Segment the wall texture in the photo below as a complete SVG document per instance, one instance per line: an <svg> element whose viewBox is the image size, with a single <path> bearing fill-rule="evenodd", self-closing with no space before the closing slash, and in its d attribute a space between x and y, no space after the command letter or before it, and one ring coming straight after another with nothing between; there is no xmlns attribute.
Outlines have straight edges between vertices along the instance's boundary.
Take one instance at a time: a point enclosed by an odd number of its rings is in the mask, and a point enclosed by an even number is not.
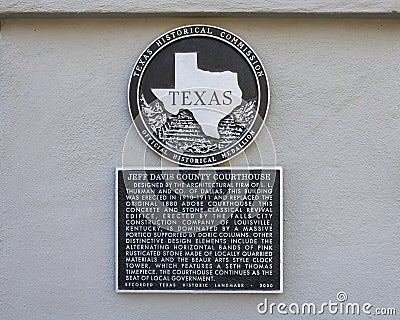
<svg viewBox="0 0 400 320"><path fill-rule="evenodd" d="M400 262L400 191L399 187L400 129L400 20L304 19L206 19L139 18L129 19L2 20L0 50L0 150L1 154L0 243L0 319L156 319L255 319L269 316L257 314L256 305L267 297L271 302L310 302L321 303L336 299L337 292L345 290L351 302L369 302L375 306L400 308L400 280L398 270ZM192 23L214 24L238 34L254 48L263 61L269 77L272 93L267 125L275 143L278 164L284 167L284 293L276 295L115 294L114 289L114 166L121 166L122 148L131 122L127 106L126 94L130 70L139 54L156 36L174 27ZM144 153L144 144L138 139L136 152Z"/></svg>
<svg viewBox="0 0 400 320"><path fill-rule="evenodd" d="M236 1L223 0L219 1L207 0L200 1L190 0L176 0L172 1L162 0L135 1L125 0L88 0L84 1L76 0L65 1L49 0L24 1L18 0L3 0L0 4L0 16L49 16L57 14L78 16L107 14L124 15L140 15L144 14L157 15L165 14L174 15L190 14L195 15L213 14L221 16L234 13L249 13L253 15L258 14L268 15L273 14L294 15L305 14L309 15L326 14L331 15L335 14L344 15L348 14L357 15L378 15L399 17L400 3L396 0L303 0L299 1L287 0L260 0Z"/></svg>

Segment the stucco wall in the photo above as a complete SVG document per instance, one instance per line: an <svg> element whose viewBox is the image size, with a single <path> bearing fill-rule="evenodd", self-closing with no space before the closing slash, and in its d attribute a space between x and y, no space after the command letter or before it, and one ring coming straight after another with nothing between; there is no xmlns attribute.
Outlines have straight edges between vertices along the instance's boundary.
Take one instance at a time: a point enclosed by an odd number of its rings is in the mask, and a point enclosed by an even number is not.
<svg viewBox="0 0 400 320"><path fill-rule="evenodd" d="M272 302L325 302L336 299L336 292L345 291L352 302L369 302L376 306L400 308L400 279L398 274L400 243L399 231L400 85L400 21L394 20L224 18L204 19L149 18L145 19L110 19L2 20L0 51L1 172L0 261L0 319L156 319L254 319L269 316L257 314L256 305L266 297ZM115 294L114 289L114 166L120 166L124 140L131 123L126 98L128 79L136 57L158 35L177 26L192 23L207 23L226 28L242 37L253 47L264 62L271 86L271 103L267 124L275 143L278 164L284 167L284 293L276 295ZM144 144L138 139L137 152L144 153Z"/></svg>
<svg viewBox="0 0 400 320"><path fill-rule="evenodd" d="M192 0L176 0L172 1L162 0L135 1L125 0L88 0L84 1L76 0L65 1L49 0L23 1L19 0L3 0L0 4L0 17L31 16L44 16L65 15L71 16L106 15L166 15L211 15L223 16L227 14L254 14L271 15L298 15L302 14L309 15L366 15L392 17L399 17L400 3L396 0L304 0L299 1L287 0L250 0L246 1L228 0L215 1L211 0L196 1Z"/></svg>

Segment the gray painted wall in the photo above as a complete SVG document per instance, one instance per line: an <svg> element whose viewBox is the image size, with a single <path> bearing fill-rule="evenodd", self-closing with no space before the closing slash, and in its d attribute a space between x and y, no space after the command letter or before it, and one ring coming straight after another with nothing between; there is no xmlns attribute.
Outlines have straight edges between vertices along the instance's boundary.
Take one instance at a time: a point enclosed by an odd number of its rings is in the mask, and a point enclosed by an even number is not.
<svg viewBox="0 0 400 320"><path fill-rule="evenodd" d="M257 313L256 306L266 298L275 303L312 302L319 304L333 300L341 289L348 294L349 302L368 302L378 307L396 307L400 314L400 280L398 269L400 262L400 196L399 191L400 125L400 20L305 19L187 19L150 18L138 19L2 20L0 45L1 176L0 257L0 319L157 319L243 319L272 318ZM275 143L278 164L284 167L284 293L276 295L172 294L115 294L114 289L114 166L120 166L124 141L131 123L126 100L127 86L131 68L140 52L158 35L177 26L192 23L207 23L226 28L242 37L254 48L263 61L268 74L272 91L270 111L266 122ZM136 152L144 154L144 144L138 139ZM283 318L307 318L299 316L276 316ZM262 136L257 142L263 144Z"/></svg>
<svg viewBox="0 0 400 320"><path fill-rule="evenodd" d="M363 14L399 17L400 5L399 0L304 0L300 1L286 0L250 0L246 1L230 0L222 0L218 1L210 0L197 1L193 0L176 0L172 1L162 0L133 1L127 0L71 0L67 1L47 0L26 1L14 0L3 0L0 4L0 16L49 16L57 14L77 16L96 15L141 15L145 14L156 15L166 14L175 15L191 14L196 15L212 14L221 16L234 13L264 14L282 14L286 15L313 14L344 15L348 14L357 15Z"/></svg>

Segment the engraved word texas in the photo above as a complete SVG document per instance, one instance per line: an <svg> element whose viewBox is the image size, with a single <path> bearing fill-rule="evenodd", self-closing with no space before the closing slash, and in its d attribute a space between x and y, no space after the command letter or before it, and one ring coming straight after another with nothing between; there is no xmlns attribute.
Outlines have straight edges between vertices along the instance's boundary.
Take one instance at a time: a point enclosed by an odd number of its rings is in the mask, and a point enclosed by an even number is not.
<svg viewBox="0 0 400 320"><path fill-rule="evenodd" d="M211 72L198 69L197 62L197 52L189 53L175 53L175 89L151 89L154 95L163 103L166 110L171 113L177 115L181 109L189 110L202 129L205 135L219 139L218 125L221 120L232 112L242 101L242 92L238 84L237 73L229 71L219 72Z"/></svg>

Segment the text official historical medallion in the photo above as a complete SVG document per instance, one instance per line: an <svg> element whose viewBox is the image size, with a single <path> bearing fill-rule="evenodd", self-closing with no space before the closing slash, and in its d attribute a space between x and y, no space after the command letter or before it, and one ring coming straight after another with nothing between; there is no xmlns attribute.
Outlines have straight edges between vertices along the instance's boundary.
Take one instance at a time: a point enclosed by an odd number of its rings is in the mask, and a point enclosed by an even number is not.
<svg viewBox="0 0 400 320"><path fill-rule="evenodd" d="M254 293L261 292L278 293L283 291L282 238L282 168L274 166L250 166L246 165L234 167L214 165L225 163L246 149L254 140L262 128L269 107L269 87L264 67L254 51L239 37L224 29L203 25L189 25L172 30L155 39L139 57L132 71L128 91L129 108L134 125L147 146L160 156L179 165L178 167L124 167L116 169L116 275L116 292L161 292Z"/></svg>
<svg viewBox="0 0 400 320"><path fill-rule="evenodd" d="M245 150L256 137L267 114L269 102L269 89L266 74L261 62L254 51L240 38L226 30L209 26L194 25L179 28L168 32L157 39L142 53L132 71L129 88L129 103L132 119L140 135L153 150L163 157L178 164L190 166L215 165L226 161Z"/></svg>

